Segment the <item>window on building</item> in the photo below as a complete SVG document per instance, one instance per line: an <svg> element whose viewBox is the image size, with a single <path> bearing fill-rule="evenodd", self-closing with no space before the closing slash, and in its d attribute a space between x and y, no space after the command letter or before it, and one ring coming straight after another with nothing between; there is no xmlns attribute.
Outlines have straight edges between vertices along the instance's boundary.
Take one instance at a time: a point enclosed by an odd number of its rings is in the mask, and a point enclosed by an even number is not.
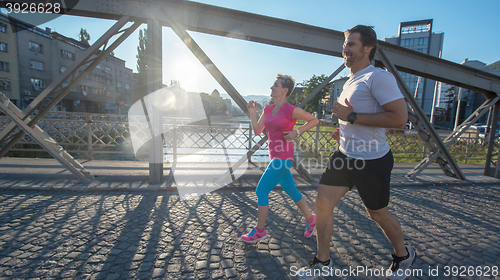
<svg viewBox="0 0 500 280"><path fill-rule="evenodd" d="M120 88L122 87L122 83L121 82L117 82L117 87Z"/></svg>
<svg viewBox="0 0 500 280"><path fill-rule="evenodd" d="M125 89L128 90L130 89L130 85L128 84L124 84Z"/></svg>
<svg viewBox="0 0 500 280"><path fill-rule="evenodd" d="M32 60L30 60L30 68L38 70L44 70L44 63Z"/></svg>
<svg viewBox="0 0 500 280"><path fill-rule="evenodd" d="M7 29L7 25L3 23L0 23L0 32L7 33L6 31Z"/></svg>
<svg viewBox="0 0 500 280"><path fill-rule="evenodd" d="M65 59L67 59L73 61L75 60L76 56L75 54L61 49L61 57Z"/></svg>
<svg viewBox="0 0 500 280"><path fill-rule="evenodd" d="M0 51L7 52L8 52L7 48L7 44L2 42L0 42Z"/></svg>
<svg viewBox="0 0 500 280"><path fill-rule="evenodd" d="M35 89L40 88L45 88L46 85L44 80L36 78L31 78L31 82L33 86Z"/></svg>
<svg viewBox="0 0 500 280"><path fill-rule="evenodd" d="M105 67L105 71L106 73L110 73L111 75L111 68L109 67Z"/></svg>
<svg viewBox="0 0 500 280"><path fill-rule="evenodd" d="M11 82L7 79L0 79L0 89L3 90L10 90L11 88Z"/></svg>
<svg viewBox="0 0 500 280"><path fill-rule="evenodd" d="M128 79L129 79L129 74L127 73L125 73L125 78Z"/></svg>
<svg viewBox="0 0 500 280"><path fill-rule="evenodd" d="M38 53L42 53L43 49L43 45L37 44L39 43L31 42L30 40L29 44L29 48L30 50Z"/></svg>
<svg viewBox="0 0 500 280"><path fill-rule="evenodd" d="M99 64L95 67L98 69L99 69L103 70L104 68L105 67L101 64L103 63Z"/></svg>
<svg viewBox="0 0 500 280"><path fill-rule="evenodd" d="M60 68L60 73L63 73L67 68L68 67L62 66Z"/></svg>
<svg viewBox="0 0 500 280"><path fill-rule="evenodd" d="M112 84L112 80L110 79L106 79L106 84L111 85Z"/></svg>
<svg viewBox="0 0 500 280"><path fill-rule="evenodd" d="M71 91L73 92L77 92L78 90L78 86L76 86L72 88ZM62 83L61 88L67 87L69 84L67 83Z"/></svg>
<svg viewBox="0 0 500 280"><path fill-rule="evenodd" d="M105 82L105 78L103 76L97 75L93 75L95 76L95 80L99 82L103 83Z"/></svg>
<svg viewBox="0 0 500 280"><path fill-rule="evenodd" d="M4 71L9 72L9 63L5 62L1 62L0 60L0 71Z"/></svg>

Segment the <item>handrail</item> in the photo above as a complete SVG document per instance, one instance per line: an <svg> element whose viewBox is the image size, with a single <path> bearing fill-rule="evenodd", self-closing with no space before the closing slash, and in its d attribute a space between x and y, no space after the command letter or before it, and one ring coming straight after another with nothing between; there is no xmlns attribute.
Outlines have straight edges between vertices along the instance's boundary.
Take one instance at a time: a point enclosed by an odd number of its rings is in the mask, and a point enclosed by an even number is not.
<svg viewBox="0 0 500 280"><path fill-rule="evenodd" d="M113 159L120 155L132 160L135 158L131 145L130 133L127 116L80 113L59 113L43 118L39 125L53 138L71 154L83 156L90 160L98 154L100 159L107 158ZM250 122L246 120L237 120L225 124L220 123L207 126L191 124L178 126L176 135L178 155L189 154L181 149L212 149L205 155L209 156L218 155L217 149L223 149L222 143L225 149L233 151L230 156L244 155L251 146L260 140L262 136L254 136L250 128ZM320 161L326 161L334 150L338 147L337 143L331 140L331 125L320 124L315 128L300 135L295 143L296 151L301 158L315 158ZM414 162L422 159L427 153L420 138L410 130L389 129L386 138L393 152L396 161L409 161ZM471 130L462 135L459 140L450 147L450 151L457 160L467 163L472 160L484 162L489 138L483 133ZM24 137L11 151L11 155L21 152L44 152L32 138ZM266 143L254 157L265 160L268 155ZM165 139L165 149L171 148L172 135L167 132ZM5 116L0 116L0 127L7 125L10 120ZM227 137L232 133L245 136L243 140L239 137ZM444 138L451 132L441 131L441 137ZM113 119L121 119L121 121L106 121L105 118ZM208 138L210 134L210 141L202 140L203 136ZM226 139L224 145L219 138ZM165 130L169 129L170 125L165 125Z"/></svg>

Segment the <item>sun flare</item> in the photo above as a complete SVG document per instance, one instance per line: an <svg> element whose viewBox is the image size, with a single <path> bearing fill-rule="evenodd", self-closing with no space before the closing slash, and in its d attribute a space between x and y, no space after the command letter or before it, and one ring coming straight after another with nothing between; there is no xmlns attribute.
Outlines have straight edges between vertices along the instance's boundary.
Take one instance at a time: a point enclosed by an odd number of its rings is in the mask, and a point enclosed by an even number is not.
<svg viewBox="0 0 500 280"><path fill-rule="evenodd" d="M172 76L171 80L179 81L182 88L186 89L188 91L199 91L202 77L206 71L200 62L195 59L197 58L183 56L176 59L172 64L170 70Z"/></svg>

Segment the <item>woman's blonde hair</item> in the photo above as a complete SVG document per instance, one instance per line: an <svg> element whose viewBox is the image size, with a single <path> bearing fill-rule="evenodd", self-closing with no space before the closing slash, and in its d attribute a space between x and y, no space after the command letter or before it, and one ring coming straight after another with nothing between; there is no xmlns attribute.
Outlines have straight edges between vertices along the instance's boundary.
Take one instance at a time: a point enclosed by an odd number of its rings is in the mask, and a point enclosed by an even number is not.
<svg viewBox="0 0 500 280"><path fill-rule="evenodd" d="M281 81L282 87L288 89L288 91L286 94L287 97L290 96L295 86L295 80L290 76L289 75L277 74L276 79L282 80Z"/></svg>

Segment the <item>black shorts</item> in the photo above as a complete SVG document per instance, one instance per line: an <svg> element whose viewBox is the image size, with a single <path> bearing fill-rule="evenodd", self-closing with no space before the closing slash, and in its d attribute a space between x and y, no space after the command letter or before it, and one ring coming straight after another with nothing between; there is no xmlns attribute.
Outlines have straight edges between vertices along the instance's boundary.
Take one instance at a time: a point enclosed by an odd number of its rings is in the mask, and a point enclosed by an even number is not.
<svg viewBox="0 0 500 280"><path fill-rule="evenodd" d="M355 185L365 206L371 210L377 210L385 207L389 204L390 190L390 180L394 162L393 156L391 151L379 159L368 160L356 159L348 157L339 151L336 151L330 159L320 180L320 184L332 186L345 186L351 189Z"/></svg>

